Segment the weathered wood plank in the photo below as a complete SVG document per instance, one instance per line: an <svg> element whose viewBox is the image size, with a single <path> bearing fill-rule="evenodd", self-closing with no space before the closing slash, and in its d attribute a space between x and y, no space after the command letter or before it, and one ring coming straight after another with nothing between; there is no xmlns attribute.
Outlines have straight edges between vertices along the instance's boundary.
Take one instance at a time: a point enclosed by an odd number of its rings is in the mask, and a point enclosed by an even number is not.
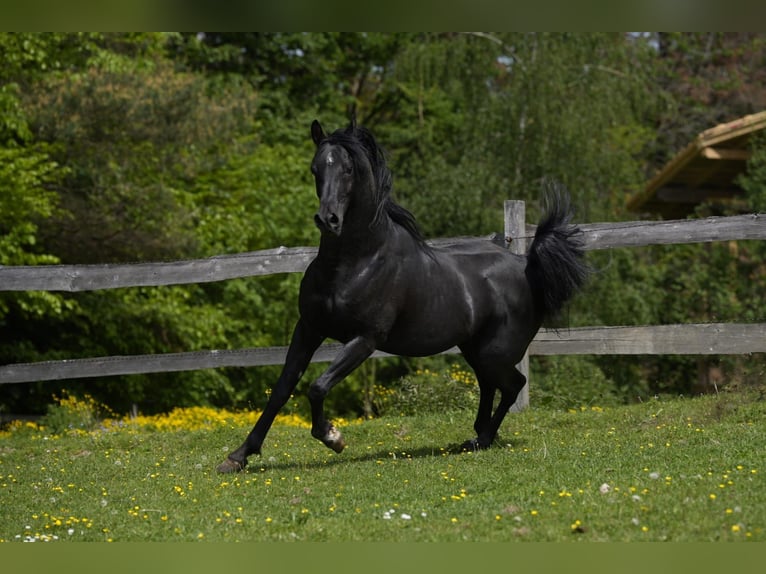
<svg viewBox="0 0 766 574"><path fill-rule="evenodd" d="M143 355L115 356L16 364L0 366L0 384L125 375L185 371L203 369L229 367L252 367L284 364L288 347L263 347L231 350L212 350L189 352ZM320 346L311 362L328 362L332 360L343 345L334 343ZM372 356L385 356L387 354L378 352Z"/></svg>
<svg viewBox="0 0 766 574"><path fill-rule="evenodd" d="M150 286L212 282L236 278L284 273L303 272L316 255L318 249L311 247L301 247L291 248L281 247L274 249L230 255L223 255L204 259L157 263L86 265L63 265L0 267L0 291L15 291L38 290L74 292L125 287Z"/></svg>
<svg viewBox="0 0 766 574"><path fill-rule="evenodd" d="M682 220L584 224L580 226L583 231L587 250L622 247L637 247L649 245L698 243L737 240L766 239L766 214L754 214L737 216Z"/></svg>
<svg viewBox="0 0 766 574"><path fill-rule="evenodd" d="M640 247L651 245L662 245L744 240L766 240L766 214L743 215L697 219L658 221L645 221L598 223L584 223L578 225L582 231L586 250L599 250L615 248ZM537 227L528 223L525 233L527 243L531 242Z"/></svg>
<svg viewBox="0 0 766 574"><path fill-rule="evenodd" d="M541 355L587 354L598 355L703 355L766 353L766 323L750 324L716 323L712 324L683 324L658 326L614 327L590 327L556 331L546 330L540 332L530 347L530 354Z"/></svg>
<svg viewBox="0 0 766 574"><path fill-rule="evenodd" d="M525 234L526 208L525 202L508 200L504 202L504 234L508 245L508 249L513 253L519 255L524 255L527 251L527 245L525 241L521 241L513 240L514 236ZM529 407L529 385L524 385L510 409L510 412L520 412ZM529 358L530 354L528 350L516 366L516 368L524 377L528 382L529 378Z"/></svg>
<svg viewBox="0 0 766 574"><path fill-rule="evenodd" d="M542 330L528 349L531 355L556 355L579 354L605 355L678 354L700 355L721 354L745 354L766 352L766 323L752 324L699 324L627 327L590 327L556 331ZM225 367L249 367L284 364L287 347L271 347L234 350L218 350L152 355L118 356L8 365L0 366L0 384L162 372L172 372ZM328 344L320 347L312 362L329 362L336 354L342 345ZM460 351L453 347L444 354L454 354ZM372 357L391 356L377 351Z"/></svg>

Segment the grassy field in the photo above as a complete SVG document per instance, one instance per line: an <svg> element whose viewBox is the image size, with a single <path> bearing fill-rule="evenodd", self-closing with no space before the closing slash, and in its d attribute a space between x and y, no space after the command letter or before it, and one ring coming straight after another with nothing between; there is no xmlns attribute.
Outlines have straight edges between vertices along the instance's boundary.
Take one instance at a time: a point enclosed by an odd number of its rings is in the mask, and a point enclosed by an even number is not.
<svg viewBox="0 0 766 574"><path fill-rule="evenodd" d="M472 412L462 411L341 423L349 447L338 456L310 437L306 424L292 416L278 421L267 439L262 457L253 457L245 473L224 476L214 473L215 465L245 437L254 417L201 409L181 410L164 417L109 421L92 430L53 431L22 424L0 433L0 541L7 541L493 541L766 541L766 402L756 390L690 399L654 399L640 404L613 408L585 407L567 412L535 409L506 417L497 446L487 451L461 454L453 448L471 435Z"/></svg>

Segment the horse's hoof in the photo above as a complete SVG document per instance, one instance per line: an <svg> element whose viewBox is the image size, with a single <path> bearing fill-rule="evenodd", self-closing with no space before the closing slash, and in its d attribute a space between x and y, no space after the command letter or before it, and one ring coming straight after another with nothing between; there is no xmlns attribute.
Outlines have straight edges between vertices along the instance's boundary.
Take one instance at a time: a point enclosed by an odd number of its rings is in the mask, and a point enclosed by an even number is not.
<svg viewBox="0 0 766 574"><path fill-rule="evenodd" d="M241 463L230 458L228 458L217 467L217 472L223 474L227 474L239 472L243 470L245 466L245 463Z"/></svg>
<svg viewBox="0 0 766 574"><path fill-rule="evenodd" d="M489 445L483 445L478 438L474 438L466 441L459 447L462 452L473 452L489 448Z"/></svg>
<svg viewBox="0 0 766 574"><path fill-rule="evenodd" d="M329 443L328 445L334 452L339 453L340 453L345 449L346 445L345 441L342 437L338 440L333 442L334 443Z"/></svg>
<svg viewBox="0 0 766 574"><path fill-rule="evenodd" d="M322 442L336 453L340 453L345 449L346 445L345 441L341 433L333 425L329 429Z"/></svg>
<svg viewBox="0 0 766 574"><path fill-rule="evenodd" d="M460 445L460 452L470 452L478 450L479 448L477 439L471 439L464 442Z"/></svg>

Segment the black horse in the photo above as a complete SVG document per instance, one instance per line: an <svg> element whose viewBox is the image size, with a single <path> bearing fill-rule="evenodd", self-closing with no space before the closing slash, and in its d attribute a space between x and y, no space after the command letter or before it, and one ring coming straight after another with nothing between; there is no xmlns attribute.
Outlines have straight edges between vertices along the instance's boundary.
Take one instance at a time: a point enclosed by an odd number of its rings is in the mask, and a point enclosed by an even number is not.
<svg viewBox="0 0 766 574"><path fill-rule="evenodd" d="M304 274L299 295L300 318L294 330L283 369L264 410L243 444L218 467L219 472L234 472L245 468L248 456L258 453L277 413L288 400L317 348L328 337L345 344L327 369L308 389L312 420L311 434L338 453L346 446L340 432L325 418L323 403L328 392L378 349L405 357L434 355L457 345L476 374L481 394L474 426L476 437L463 444L463 449L489 448L509 408L527 381L516 367L544 320L554 316L586 281L588 271L577 227L570 225L569 196L558 192L547 196L547 209L526 256L515 255L486 239L439 248L429 246L420 235L413 215L392 200L392 177L383 153L370 132L352 121L348 128L327 135L315 119L310 128L316 151L311 166L320 205L314 221L322 233L318 253ZM501 400L492 414L494 395L499 389Z"/></svg>

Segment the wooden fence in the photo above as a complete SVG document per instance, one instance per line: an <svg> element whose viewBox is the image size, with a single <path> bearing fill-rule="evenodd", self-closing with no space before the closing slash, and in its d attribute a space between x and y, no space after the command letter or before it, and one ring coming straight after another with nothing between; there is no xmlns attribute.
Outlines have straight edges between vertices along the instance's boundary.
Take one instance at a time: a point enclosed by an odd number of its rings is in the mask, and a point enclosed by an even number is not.
<svg viewBox="0 0 766 574"><path fill-rule="evenodd" d="M0 267L0 291L42 290L76 292L89 290L211 282L237 278L304 271L317 252L315 248L304 247L292 248L280 247L275 249L195 260L160 263ZM750 324L717 323L627 327L599 327L577 328L558 331L540 330L528 352L538 355L586 354L590 355L661 354L690 354L694 355L741 354L766 352L766 323ZM286 347L232 349L151 355L117 356L41 362L0 366L0 384L229 367L248 367L283 364L286 353ZM741 240L766 239L766 213L692 220L582 224L586 250L596 250L664 244L675 244ZM525 224L524 202L506 201L505 206L505 231L485 238L506 245L514 252L524 252L535 231L535 226ZM332 360L340 346L335 343L321 346L312 361L323 362ZM433 245L462 242L467 238L432 240ZM516 408L524 408L529 402L525 393L517 402ZM526 358L520 366L524 370L528 369ZM379 351L373 357L387 356ZM454 348L445 352L458 353Z"/></svg>

